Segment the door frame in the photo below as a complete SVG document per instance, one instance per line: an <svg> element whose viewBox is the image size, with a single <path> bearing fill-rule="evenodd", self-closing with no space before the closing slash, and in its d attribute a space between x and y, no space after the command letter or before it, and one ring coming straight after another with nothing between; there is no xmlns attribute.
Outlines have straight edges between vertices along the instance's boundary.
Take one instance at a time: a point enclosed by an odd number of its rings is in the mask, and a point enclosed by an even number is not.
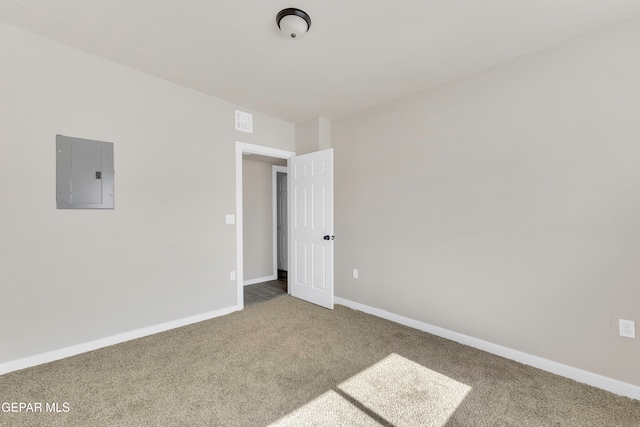
<svg viewBox="0 0 640 427"><path fill-rule="evenodd" d="M244 290L243 259L244 255L243 240L243 182L242 178L243 174L243 154L253 154L285 159L287 160L287 171L288 169L288 161L291 157L295 156L295 152L242 142L236 140L235 145L236 175L236 248L236 278L237 298L236 309L241 311L244 307ZM289 221L289 229L291 223Z"/></svg>
<svg viewBox="0 0 640 427"><path fill-rule="evenodd" d="M277 200L278 196L277 179L277 174L280 173L288 174L288 167L276 165L272 165L272 213L273 222L272 220L273 232L273 275L278 279L278 256L277 251L278 247L277 228ZM287 229L289 224L288 217L288 205L287 208ZM290 295L290 290L287 291ZM288 257L288 250L287 255Z"/></svg>

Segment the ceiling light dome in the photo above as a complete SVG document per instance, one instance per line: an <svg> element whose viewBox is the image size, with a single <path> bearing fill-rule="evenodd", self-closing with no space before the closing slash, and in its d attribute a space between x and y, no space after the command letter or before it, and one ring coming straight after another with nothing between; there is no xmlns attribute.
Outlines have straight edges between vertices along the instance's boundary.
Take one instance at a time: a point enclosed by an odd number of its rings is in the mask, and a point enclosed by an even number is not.
<svg viewBox="0 0 640 427"><path fill-rule="evenodd" d="M284 36L291 39L298 39L303 37L309 29L311 25L311 20L308 14L299 9L293 8L282 9L277 15L276 21L279 28Z"/></svg>

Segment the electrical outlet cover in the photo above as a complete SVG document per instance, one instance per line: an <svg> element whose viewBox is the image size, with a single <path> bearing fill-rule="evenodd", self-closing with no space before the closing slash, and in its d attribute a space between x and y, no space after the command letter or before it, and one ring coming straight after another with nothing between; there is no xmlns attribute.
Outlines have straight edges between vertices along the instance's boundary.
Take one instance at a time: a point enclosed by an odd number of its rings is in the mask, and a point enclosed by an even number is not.
<svg viewBox="0 0 640 427"><path fill-rule="evenodd" d="M625 337L631 338L635 338L635 321L622 319L619 319L619 326L620 336Z"/></svg>

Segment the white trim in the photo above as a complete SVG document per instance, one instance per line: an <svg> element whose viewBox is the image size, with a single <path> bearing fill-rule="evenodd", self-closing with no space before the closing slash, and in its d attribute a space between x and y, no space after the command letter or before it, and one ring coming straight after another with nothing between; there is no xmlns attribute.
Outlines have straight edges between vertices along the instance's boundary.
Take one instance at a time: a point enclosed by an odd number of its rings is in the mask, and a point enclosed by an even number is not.
<svg viewBox="0 0 640 427"><path fill-rule="evenodd" d="M267 276L259 278L251 279L243 281L243 286L247 286L259 283L275 280L277 279L277 275L270 275L272 276Z"/></svg>
<svg viewBox="0 0 640 427"><path fill-rule="evenodd" d="M278 195L277 182L277 172L288 174L288 168L283 166L276 165L272 165L272 196L273 240L273 274L277 279L278 273L277 260L278 256L277 249L278 249L277 226L277 199Z"/></svg>
<svg viewBox="0 0 640 427"><path fill-rule="evenodd" d="M236 141L236 149L241 148L241 154L255 154L270 157L285 159L295 156L295 152L263 146L254 144L246 143L240 141Z"/></svg>
<svg viewBox="0 0 640 427"><path fill-rule="evenodd" d="M629 397L640 401L640 386L635 385L546 359L506 347L466 335L402 316L335 296L335 303L407 326L447 339L472 347L562 376L623 396Z"/></svg>
<svg viewBox="0 0 640 427"><path fill-rule="evenodd" d="M75 345L52 351L7 362L0 364L0 375L73 356L124 342L158 333L229 314L239 309L236 307L229 307L163 323L126 332L84 343Z"/></svg>
<svg viewBox="0 0 640 427"><path fill-rule="evenodd" d="M243 200L242 177L242 159L243 154L255 154L285 159L295 156L295 152L268 147L236 141L235 143L236 177L236 270L237 302L236 307L239 311L244 308L243 287L244 283L243 264Z"/></svg>

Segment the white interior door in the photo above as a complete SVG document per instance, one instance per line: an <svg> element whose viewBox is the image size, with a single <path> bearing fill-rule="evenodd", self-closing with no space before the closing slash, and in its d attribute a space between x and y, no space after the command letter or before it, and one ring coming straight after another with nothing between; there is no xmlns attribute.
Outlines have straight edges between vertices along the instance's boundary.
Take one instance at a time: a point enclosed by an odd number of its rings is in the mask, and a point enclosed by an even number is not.
<svg viewBox="0 0 640 427"><path fill-rule="evenodd" d="M288 280L292 296L302 299L333 310L334 291L333 192L333 149L321 151L289 158L289 173L290 239L289 252L290 256Z"/></svg>

